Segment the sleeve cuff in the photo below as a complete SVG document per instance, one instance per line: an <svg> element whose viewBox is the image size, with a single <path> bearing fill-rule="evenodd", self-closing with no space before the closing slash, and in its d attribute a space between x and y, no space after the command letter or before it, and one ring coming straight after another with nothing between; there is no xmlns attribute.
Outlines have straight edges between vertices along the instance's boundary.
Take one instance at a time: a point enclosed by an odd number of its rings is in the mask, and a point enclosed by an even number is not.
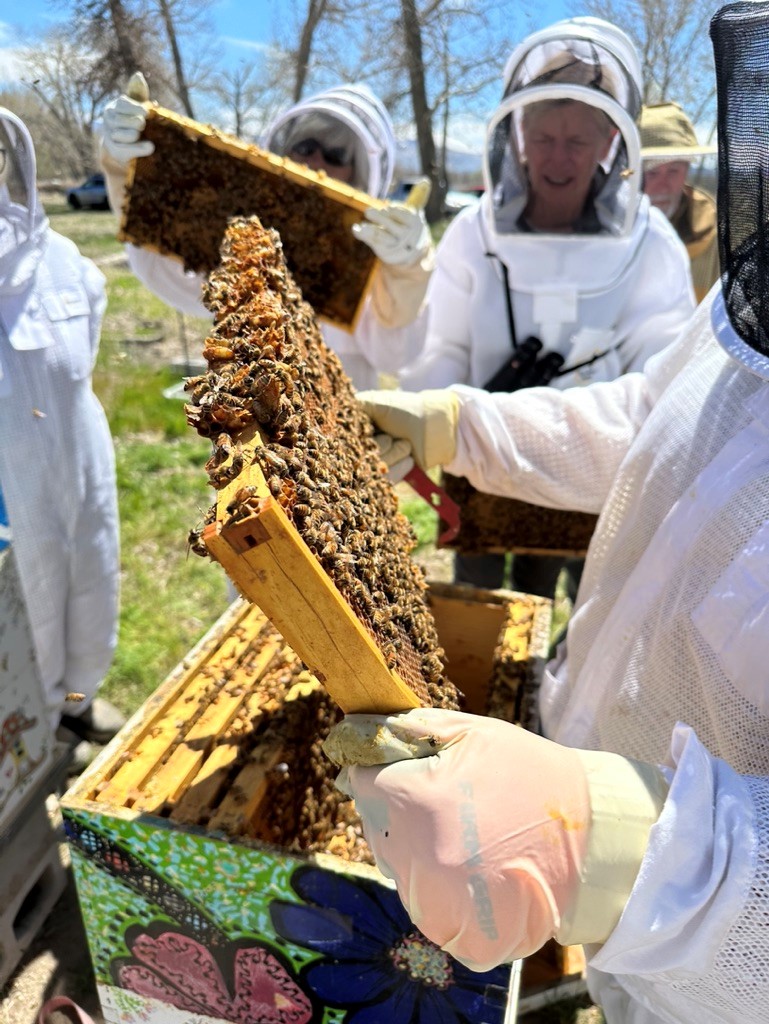
<svg viewBox="0 0 769 1024"><path fill-rule="evenodd" d="M636 880L647 847L650 830L659 817L667 795L668 784L661 770L655 766L604 752L578 750L578 755L584 769L589 791L591 808L591 826L587 852L583 864L581 883L574 900L562 920L555 939L563 945L604 942L617 924Z"/></svg>

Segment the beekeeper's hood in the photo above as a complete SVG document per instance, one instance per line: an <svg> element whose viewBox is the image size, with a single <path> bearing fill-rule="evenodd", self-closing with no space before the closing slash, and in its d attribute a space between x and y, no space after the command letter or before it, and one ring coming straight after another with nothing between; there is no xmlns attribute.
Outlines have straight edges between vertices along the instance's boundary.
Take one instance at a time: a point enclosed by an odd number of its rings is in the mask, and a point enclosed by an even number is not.
<svg viewBox="0 0 769 1024"><path fill-rule="evenodd" d="M0 167L0 272L0 294L10 294L22 291L32 278L44 250L47 239L48 222L38 197L36 182L36 159L31 137L24 123L8 109L0 106Z"/></svg>
<svg viewBox="0 0 769 1024"><path fill-rule="evenodd" d="M714 50L718 106L718 223L721 276L720 289L712 304L712 323L719 342L729 354L763 379L769 380L769 167L766 150L769 122L766 99L769 82L769 2L733 2L717 11L711 22L710 32Z"/></svg>
<svg viewBox="0 0 769 1024"><path fill-rule="evenodd" d="M345 84L301 101L278 117L267 130L262 141L263 147L279 155L286 155L293 144L309 136L328 146L351 146L354 157L353 187L383 199L389 192L394 167L395 151L395 138L391 119L384 105L365 85Z"/></svg>
<svg viewBox="0 0 769 1024"><path fill-rule="evenodd" d="M579 17L561 21L528 37L514 50L504 70L504 98L489 124L484 171L487 192L483 206L485 225L493 251L515 262L516 274L522 265L529 268L533 283L540 274L537 256L556 245L565 277L577 285L589 288L623 270L634 251L648 220L648 200L642 195L639 133L635 123L641 107L641 70L637 52L628 36L612 24L597 18ZM616 128L607 156L595 171L590 194L590 225L569 234L532 233L522 222L529 186L523 142L523 117L531 104L551 101L577 101L593 108L609 134Z"/></svg>

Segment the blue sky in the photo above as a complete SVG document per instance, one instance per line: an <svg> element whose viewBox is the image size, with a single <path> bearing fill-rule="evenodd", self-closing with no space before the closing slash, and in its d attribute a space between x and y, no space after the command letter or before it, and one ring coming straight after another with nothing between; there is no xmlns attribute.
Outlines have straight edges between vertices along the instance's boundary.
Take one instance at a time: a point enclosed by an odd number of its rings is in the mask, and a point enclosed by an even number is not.
<svg viewBox="0 0 769 1024"><path fill-rule="evenodd" d="M265 43L273 34L273 28L281 14L285 15L286 3L279 0L219 0L212 5L211 14L217 34L234 61L243 56L244 51ZM48 25L62 20L61 8L50 0L26 0L18 5L0 4L0 82L7 79L14 46L19 42L19 31L43 33ZM541 0L532 14L536 27L545 25L570 13L580 13L577 5L560 0Z"/></svg>

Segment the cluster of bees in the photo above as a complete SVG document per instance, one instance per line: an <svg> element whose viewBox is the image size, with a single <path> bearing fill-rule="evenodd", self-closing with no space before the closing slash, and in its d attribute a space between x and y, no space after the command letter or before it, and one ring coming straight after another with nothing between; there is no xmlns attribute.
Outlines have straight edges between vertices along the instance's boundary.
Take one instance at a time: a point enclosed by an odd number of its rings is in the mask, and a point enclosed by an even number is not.
<svg viewBox="0 0 769 1024"><path fill-rule="evenodd" d="M443 481L444 489L460 508L461 530L448 546L469 553L479 553L490 550L513 551L520 549L560 552L586 552L598 517L588 513L546 508L518 500L485 494L476 490L466 478L444 474Z"/></svg>
<svg viewBox="0 0 769 1024"><path fill-rule="evenodd" d="M315 183L311 186L295 177L302 169L296 166L293 177L268 168L282 162L256 147L165 111L150 109L143 137L155 143L155 153L137 162L121 229L121 238L179 258L187 269L207 274L218 264L223 236L230 218L250 215L258 210L264 223L278 230L286 246L286 259L308 302L325 317L343 324L351 324L375 259L371 250L352 235L349 224L359 218Z"/></svg>
<svg viewBox="0 0 769 1024"><path fill-rule="evenodd" d="M373 435L373 428L336 356L324 344L311 307L305 302L284 261L279 236L254 217L232 220L225 236L220 265L209 276L203 299L214 315L214 327L203 348L209 371L185 382L191 398L186 407L188 422L214 443L207 467L212 486L220 489L242 471L244 457L237 435L246 427L256 423L262 440L254 455L270 490L309 548L378 645L387 664L415 691L424 705L458 708L460 696L444 674L443 653L427 603L424 573L409 557L416 541L408 520L401 514ZM251 487L237 490L226 511L235 520L250 513L259 497ZM189 538L194 551L204 554L198 529ZM209 511L206 522L215 519L215 508Z"/></svg>

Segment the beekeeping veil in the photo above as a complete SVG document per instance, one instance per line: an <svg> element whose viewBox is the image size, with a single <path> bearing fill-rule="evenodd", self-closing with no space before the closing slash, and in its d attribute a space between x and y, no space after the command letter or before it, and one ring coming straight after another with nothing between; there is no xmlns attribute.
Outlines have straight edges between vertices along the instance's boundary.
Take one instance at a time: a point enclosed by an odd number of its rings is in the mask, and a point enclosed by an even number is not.
<svg viewBox="0 0 769 1024"><path fill-rule="evenodd" d="M0 173L0 294L12 294L22 291L30 282L44 250L47 238L48 222L38 198L36 183L36 159L31 137L24 123L8 109L0 107L0 147L5 152L0 157L1 168Z"/></svg>
<svg viewBox="0 0 769 1024"><path fill-rule="evenodd" d="M731 355L764 379L769 379L769 110L766 103L769 92L769 2L745 0L724 6L712 18L710 32L714 50L718 104L719 171L718 186L718 222L721 275L721 291L714 301L712 309L713 326L720 343Z"/></svg>
<svg viewBox="0 0 769 1024"><path fill-rule="evenodd" d="M345 84L301 101L278 117L267 130L262 141L264 148L280 155L287 154L291 145L303 138L311 137L328 146L352 146L354 157L353 187L379 198L385 198L390 188L395 160L395 138L391 119L382 102L365 85Z"/></svg>
<svg viewBox="0 0 769 1024"><path fill-rule="evenodd" d="M547 253L556 246L559 278L582 291L600 290L623 272L638 245L646 223L648 204L641 191L640 141L635 123L641 107L641 75L639 59L631 40L615 26L598 18L584 17L563 20L526 38L511 55L504 71L504 97L489 125L484 173L488 198L484 205L485 224L492 249L503 259L515 260L516 287L526 287L541 278L543 261L548 266ZM527 106L546 101L579 101L603 113L617 130L608 153L594 177L592 190L593 226L590 233L555 234L526 232L520 221L528 200L528 182L522 127Z"/></svg>

